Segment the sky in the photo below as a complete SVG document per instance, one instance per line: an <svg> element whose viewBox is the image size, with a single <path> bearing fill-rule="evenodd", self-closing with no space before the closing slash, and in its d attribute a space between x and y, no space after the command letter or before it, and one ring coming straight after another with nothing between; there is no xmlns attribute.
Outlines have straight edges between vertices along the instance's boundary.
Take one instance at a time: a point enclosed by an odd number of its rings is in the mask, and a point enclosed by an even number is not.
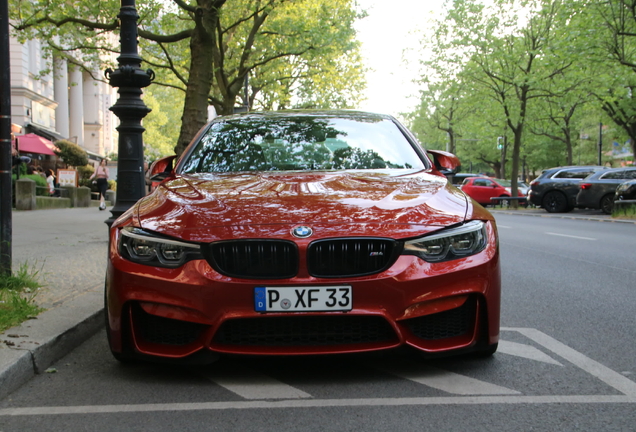
<svg viewBox="0 0 636 432"><path fill-rule="evenodd" d="M430 20L440 18L444 0L356 0L361 8L367 10L368 16L357 23L358 38L362 43L362 53L365 60L365 66L370 69L366 76L367 80L367 100L357 105L358 109L388 114L400 117L399 113L412 111L418 103L419 87L413 80L418 78L419 62L422 56L418 49L422 38L426 37L426 32L433 31Z"/></svg>

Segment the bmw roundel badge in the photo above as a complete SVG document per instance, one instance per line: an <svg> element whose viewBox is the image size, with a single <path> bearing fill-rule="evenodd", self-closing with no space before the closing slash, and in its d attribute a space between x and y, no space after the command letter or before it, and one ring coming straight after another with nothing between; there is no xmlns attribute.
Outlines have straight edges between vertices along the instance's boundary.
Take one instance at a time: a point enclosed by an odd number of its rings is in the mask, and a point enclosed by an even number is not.
<svg viewBox="0 0 636 432"><path fill-rule="evenodd" d="M305 238L309 237L313 234L313 230L310 228L306 226L298 226L293 229L292 232L293 235L298 238Z"/></svg>

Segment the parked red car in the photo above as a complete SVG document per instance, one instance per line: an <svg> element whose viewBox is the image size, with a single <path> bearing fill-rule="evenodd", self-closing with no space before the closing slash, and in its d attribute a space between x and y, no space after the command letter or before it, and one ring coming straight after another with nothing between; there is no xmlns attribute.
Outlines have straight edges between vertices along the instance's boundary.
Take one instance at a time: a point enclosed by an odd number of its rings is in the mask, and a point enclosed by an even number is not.
<svg viewBox="0 0 636 432"><path fill-rule="evenodd" d="M173 168L172 157L158 160L150 169L154 180L164 178L155 191L138 201L111 226L106 286L107 331L111 352L122 362L135 358L189 359L199 356L210 361L221 353L260 355L289 355L347 353L389 349L407 345L429 354L476 352L489 355L496 351L499 335L500 301L500 265L496 224L491 214L449 183L441 170L457 170L458 158L439 150L426 153L406 128L391 116L349 111L283 111L218 117L201 130Z"/></svg>
<svg viewBox="0 0 636 432"><path fill-rule="evenodd" d="M512 196L510 180L500 179L485 177L472 177L464 180L461 189L469 196L483 206L496 204L502 200L493 200L490 198L503 198ZM517 197L522 197L518 202L522 205L526 205L527 199L520 188L517 193Z"/></svg>

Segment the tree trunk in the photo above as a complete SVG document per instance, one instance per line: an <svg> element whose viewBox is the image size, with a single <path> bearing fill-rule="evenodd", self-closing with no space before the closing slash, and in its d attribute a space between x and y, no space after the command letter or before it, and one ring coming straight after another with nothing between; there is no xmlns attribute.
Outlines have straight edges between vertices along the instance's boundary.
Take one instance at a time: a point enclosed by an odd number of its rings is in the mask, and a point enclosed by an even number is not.
<svg viewBox="0 0 636 432"><path fill-rule="evenodd" d="M213 83L213 58L216 41L216 35L215 31L219 18L219 9L226 1L198 0L198 7L195 14L195 28L190 41L190 49L191 59L181 127L179 138L174 150L178 156L182 153L195 135L207 122L208 97Z"/></svg>
<svg viewBox="0 0 636 432"><path fill-rule="evenodd" d="M515 129L512 160L511 177L511 195L514 197L518 196L518 180L519 172L520 150L522 140L523 128L523 124L521 124ZM517 208L519 203L515 200L512 200L512 208Z"/></svg>

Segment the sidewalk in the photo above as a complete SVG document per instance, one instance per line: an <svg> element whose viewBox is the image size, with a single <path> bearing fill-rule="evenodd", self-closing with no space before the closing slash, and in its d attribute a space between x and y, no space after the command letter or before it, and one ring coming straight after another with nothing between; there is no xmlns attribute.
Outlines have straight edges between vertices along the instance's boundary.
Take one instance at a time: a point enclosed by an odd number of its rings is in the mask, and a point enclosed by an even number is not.
<svg viewBox="0 0 636 432"><path fill-rule="evenodd" d="M103 222L111 216L110 212L91 207L32 211L12 211L12 261L14 270L24 263L40 271L40 281L45 285L36 296L36 303L48 310L34 319L0 334L0 399L4 397L28 381L34 374L43 372L53 363L90 337L103 327L103 281L105 273L108 241L107 225Z"/></svg>

